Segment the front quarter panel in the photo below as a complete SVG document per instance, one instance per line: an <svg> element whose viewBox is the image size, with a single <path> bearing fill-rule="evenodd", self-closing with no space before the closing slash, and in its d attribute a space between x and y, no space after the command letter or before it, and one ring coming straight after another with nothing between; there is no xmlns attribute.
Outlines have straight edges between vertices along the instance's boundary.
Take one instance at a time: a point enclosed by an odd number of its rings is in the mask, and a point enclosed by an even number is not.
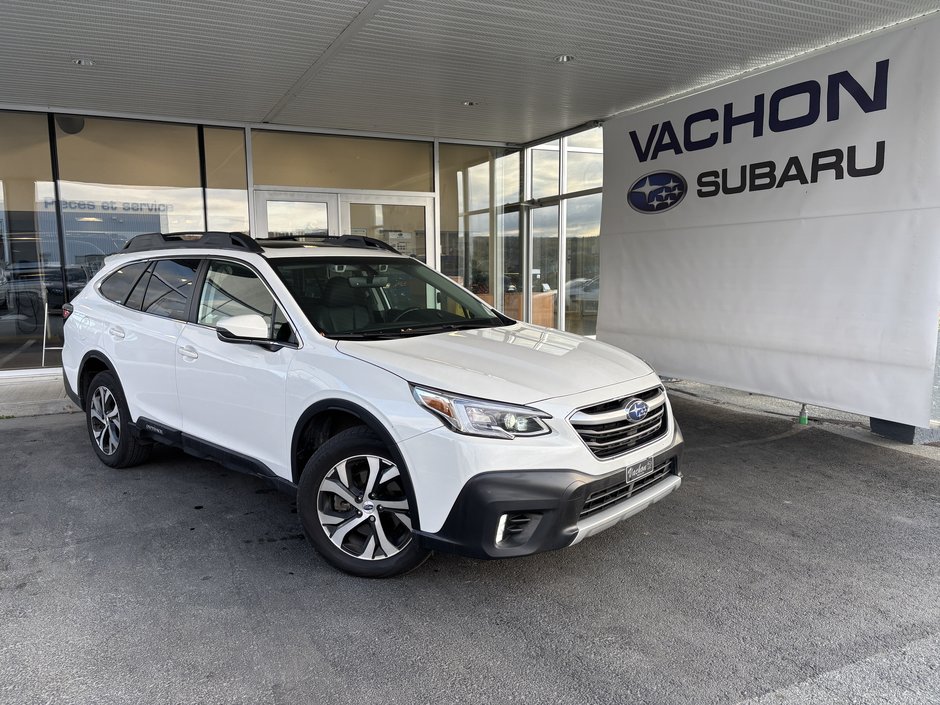
<svg viewBox="0 0 940 705"><path fill-rule="evenodd" d="M307 409L322 401L341 400L364 409L378 420L396 443L442 426L440 421L418 406L412 396L408 382L384 369L338 352L334 343L321 339L305 347L295 359L288 374L287 387L287 417L295 425Z"/></svg>

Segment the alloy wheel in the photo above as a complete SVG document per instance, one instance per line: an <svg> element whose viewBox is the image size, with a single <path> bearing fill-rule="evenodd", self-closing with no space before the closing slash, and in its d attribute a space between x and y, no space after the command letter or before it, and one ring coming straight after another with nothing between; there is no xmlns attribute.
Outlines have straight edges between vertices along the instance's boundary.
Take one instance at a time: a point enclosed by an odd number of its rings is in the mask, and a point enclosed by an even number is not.
<svg viewBox="0 0 940 705"><path fill-rule="evenodd" d="M119 407L113 393L106 387L100 386L93 393L90 406L91 428L94 439L99 449L106 455L112 455L117 451L120 441L121 428Z"/></svg>
<svg viewBox="0 0 940 705"><path fill-rule="evenodd" d="M389 558L401 552L413 538L410 508L404 489L400 472L397 466L387 459L373 455L359 455L342 460L331 468L319 485L317 497L318 518L322 528L331 542L346 554L362 560L372 561Z"/></svg>

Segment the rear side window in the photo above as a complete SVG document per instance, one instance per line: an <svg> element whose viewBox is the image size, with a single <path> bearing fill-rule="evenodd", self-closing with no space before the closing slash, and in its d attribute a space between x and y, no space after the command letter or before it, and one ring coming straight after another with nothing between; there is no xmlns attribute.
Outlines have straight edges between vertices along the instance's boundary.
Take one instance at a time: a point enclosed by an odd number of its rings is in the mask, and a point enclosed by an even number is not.
<svg viewBox="0 0 940 705"><path fill-rule="evenodd" d="M145 292L141 309L144 312L180 320L186 320L190 301L192 296L199 260L167 260L156 260Z"/></svg>
<svg viewBox="0 0 940 705"><path fill-rule="evenodd" d="M125 306L136 310L140 310L151 275L151 271L153 268L153 263L151 262L147 271L140 278L125 301Z"/></svg>
<svg viewBox="0 0 940 705"><path fill-rule="evenodd" d="M147 262L134 262L121 267L105 279L99 287L100 293L109 300L119 304L124 304L132 288L137 283L148 264Z"/></svg>

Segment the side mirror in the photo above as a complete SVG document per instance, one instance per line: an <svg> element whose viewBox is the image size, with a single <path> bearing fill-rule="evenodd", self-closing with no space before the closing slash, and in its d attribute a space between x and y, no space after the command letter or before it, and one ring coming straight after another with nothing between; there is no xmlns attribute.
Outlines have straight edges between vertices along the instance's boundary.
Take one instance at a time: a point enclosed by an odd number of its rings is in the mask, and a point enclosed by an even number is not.
<svg viewBox="0 0 940 705"><path fill-rule="evenodd" d="M224 342L244 344L258 344L266 346L271 346L272 342L269 337L269 328L263 317L257 314L249 314L222 318L217 322L216 327L218 338Z"/></svg>

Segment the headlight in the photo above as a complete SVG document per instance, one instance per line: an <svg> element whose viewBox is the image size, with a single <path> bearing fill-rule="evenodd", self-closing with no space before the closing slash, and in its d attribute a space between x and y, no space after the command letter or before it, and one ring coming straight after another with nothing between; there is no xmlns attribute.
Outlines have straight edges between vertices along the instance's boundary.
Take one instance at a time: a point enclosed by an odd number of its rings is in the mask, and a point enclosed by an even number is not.
<svg viewBox="0 0 940 705"><path fill-rule="evenodd" d="M550 418L549 414L536 409L458 396L435 390L412 386L414 398L420 405L445 421L452 430L464 434L509 439L519 436L529 437L547 434L552 432L542 419Z"/></svg>

